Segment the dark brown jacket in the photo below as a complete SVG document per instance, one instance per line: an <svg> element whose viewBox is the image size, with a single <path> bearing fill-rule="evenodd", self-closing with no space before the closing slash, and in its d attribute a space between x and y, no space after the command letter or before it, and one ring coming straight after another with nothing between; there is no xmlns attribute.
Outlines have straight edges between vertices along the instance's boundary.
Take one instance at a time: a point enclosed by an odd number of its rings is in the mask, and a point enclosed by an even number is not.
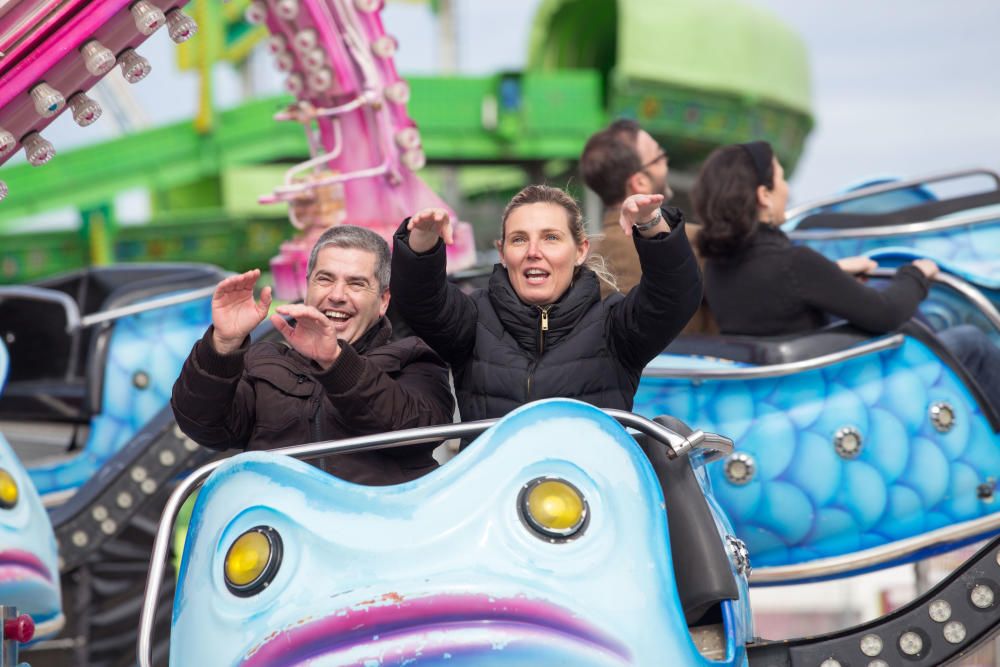
<svg viewBox="0 0 1000 667"><path fill-rule="evenodd" d="M425 344L414 336L390 343L391 326L382 318L352 346L341 342L341 355L327 372L283 343L263 341L250 345L248 338L237 353L219 355L211 344L212 328L196 343L173 387L171 403L177 423L184 433L203 446L218 450L232 449L259 450L451 422L454 408L446 364ZM368 485L395 484L418 477L437 466L431 455L435 443L361 453L334 455L313 461L317 466L345 480Z"/></svg>
<svg viewBox="0 0 1000 667"><path fill-rule="evenodd" d="M602 230L603 238L593 243L594 252L604 258L611 273L615 276L619 291L624 294L629 292L639 281L641 274L638 255L632 237L623 233L619 225L620 206L612 206L605 211ZM681 334L717 334L718 329L704 299L698 309L684 328ZM701 227L688 221L685 225L685 230L700 268L703 264L697 252L695 240ZM601 281L601 297L605 298L615 291L608 284Z"/></svg>

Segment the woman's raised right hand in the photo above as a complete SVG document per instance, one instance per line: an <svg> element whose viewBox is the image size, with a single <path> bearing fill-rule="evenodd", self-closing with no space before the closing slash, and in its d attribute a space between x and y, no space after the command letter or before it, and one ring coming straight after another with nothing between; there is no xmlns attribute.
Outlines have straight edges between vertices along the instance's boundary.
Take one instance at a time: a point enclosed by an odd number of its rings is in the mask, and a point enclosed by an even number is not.
<svg viewBox="0 0 1000 667"><path fill-rule="evenodd" d="M454 242L450 215L448 211L442 208L428 208L420 211L411 217L406 228L410 232L409 241L410 248L415 252L420 253L429 251L435 246L439 238L443 240L446 245L450 245Z"/></svg>
<svg viewBox="0 0 1000 667"><path fill-rule="evenodd" d="M229 277L220 282L216 288L212 300L212 320L214 327L212 342L217 352L227 354L236 351L245 339L267 315L271 302L271 287L266 287L262 290L259 303L254 300L253 290L260 273L258 268L239 275Z"/></svg>

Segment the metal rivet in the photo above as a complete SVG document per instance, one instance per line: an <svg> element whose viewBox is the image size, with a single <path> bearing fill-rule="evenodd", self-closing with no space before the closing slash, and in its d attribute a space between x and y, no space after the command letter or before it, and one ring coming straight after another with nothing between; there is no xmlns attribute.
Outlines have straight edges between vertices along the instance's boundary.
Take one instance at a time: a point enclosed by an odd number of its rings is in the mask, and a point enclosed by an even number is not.
<svg viewBox="0 0 1000 667"><path fill-rule="evenodd" d="M157 487L156 481L150 478L145 480L140 484L140 488L143 493L150 495L156 491Z"/></svg>
<svg viewBox="0 0 1000 667"><path fill-rule="evenodd" d="M829 658L820 663L820 667L842 667L840 662L834 658Z"/></svg>
<svg viewBox="0 0 1000 667"><path fill-rule="evenodd" d="M989 608L993 605L995 596L992 588L985 584L977 584L970 592L970 600L974 606L980 609L985 609Z"/></svg>
<svg viewBox="0 0 1000 667"><path fill-rule="evenodd" d="M923 650L924 646L923 638L917 632L911 631L906 631L899 638L898 643L900 651L906 655L913 656L918 655Z"/></svg>
<svg viewBox="0 0 1000 667"><path fill-rule="evenodd" d="M185 440L186 436L179 426L179 425L175 424L173 428L173 434L176 439L181 440Z"/></svg>
<svg viewBox="0 0 1000 667"><path fill-rule="evenodd" d="M951 621L944 626L943 631L944 638L950 643L955 644L960 644L966 637L966 628L963 623L956 621Z"/></svg>
<svg viewBox="0 0 1000 667"><path fill-rule="evenodd" d="M755 473L756 465L754 458L748 454L741 452L736 452L727 457L724 467L724 473L728 481L735 485L744 485L751 481Z"/></svg>
<svg viewBox="0 0 1000 667"><path fill-rule="evenodd" d="M186 450L190 452L194 452L199 449L199 445L193 440L189 438L184 438L183 445Z"/></svg>
<svg viewBox="0 0 1000 667"><path fill-rule="evenodd" d="M862 637L860 641L860 651L867 656L872 657L878 656L883 651L883 641L880 636L873 634L867 634Z"/></svg>
<svg viewBox="0 0 1000 667"><path fill-rule="evenodd" d="M73 533L71 539L74 545L78 547L84 547L88 543L89 539L86 533L82 530L78 530Z"/></svg>
<svg viewBox="0 0 1000 667"><path fill-rule="evenodd" d="M846 426L837 430L834 436L833 444L837 453L841 458L850 459L854 459L861 453L863 446L863 440L860 432L856 427L850 426Z"/></svg>
<svg viewBox="0 0 1000 667"><path fill-rule="evenodd" d="M867 667L889 667L889 664L884 660L880 659L876 659L869 662Z"/></svg>
<svg viewBox="0 0 1000 667"><path fill-rule="evenodd" d="M108 516L108 512L107 508L102 505L98 505L92 508L92 516L95 521L100 522L105 520Z"/></svg>
<svg viewBox="0 0 1000 667"><path fill-rule="evenodd" d="M149 387L150 383L150 377L146 372L142 371L137 371L133 376L133 383L136 388L141 389L145 389Z"/></svg>
<svg viewBox="0 0 1000 667"><path fill-rule="evenodd" d="M114 533L117 528L116 522L112 519L107 519L101 523L101 529L105 534L110 535Z"/></svg>
<svg viewBox="0 0 1000 667"><path fill-rule="evenodd" d="M948 402L938 402L931 405L929 409L929 415L933 426L938 432L947 433L954 427L956 420L956 416L954 408Z"/></svg>
<svg viewBox="0 0 1000 667"><path fill-rule="evenodd" d="M57 566L60 571L64 571L66 564L65 559L61 556L59 556L57 560Z"/></svg>
<svg viewBox="0 0 1000 667"><path fill-rule="evenodd" d="M176 456L172 451L168 450L164 450L160 452L158 457L161 464L166 467L169 467L174 465L176 461Z"/></svg>
<svg viewBox="0 0 1000 667"><path fill-rule="evenodd" d="M127 509L131 507L133 503L133 499L131 494L124 491L119 493L116 499L118 506L124 509Z"/></svg>
<svg viewBox="0 0 1000 667"><path fill-rule="evenodd" d="M996 561L999 566L1000 564L1000 551L999 549L996 553L995 558Z"/></svg>
<svg viewBox="0 0 1000 667"><path fill-rule="evenodd" d="M942 623L948 620L951 616L952 611L950 603L942 599L938 599L929 604L928 613L931 619L937 622Z"/></svg>
<svg viewBox="0 0 1000 667"><path fill-rule="evenodd" d="M135 466L130 473L132 480L138 483L141 482L147 478L147 472L145 468L140 466Z"/></svg>

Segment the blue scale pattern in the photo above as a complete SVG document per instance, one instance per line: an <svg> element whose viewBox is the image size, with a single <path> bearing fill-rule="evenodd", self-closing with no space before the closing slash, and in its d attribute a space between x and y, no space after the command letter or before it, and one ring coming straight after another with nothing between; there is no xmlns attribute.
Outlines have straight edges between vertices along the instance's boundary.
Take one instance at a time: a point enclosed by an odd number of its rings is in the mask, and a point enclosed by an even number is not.
<svg viewBox="0 0 1000 667"><path fill-rule="evenodd" d="M195 341L201 337L211 322L211 298L206 298L140 313L117 320L112 331L104 374L101 412L92 419L88 441L79 454L71 460L28 468L31 478L42 495L78 487L88 480L116 453L157 413L168 403L172 386ZM143 374L149 379L146 387L138 387L135 381L137 374Z"/></svg>
<svg viewBox="0 0 1000 667"><path fill-rule="evenodd" d="M706 431L715 431L733 438L739 451L753 456L757 471L749 483L736 486L725 477L722 461L708 466L716 497L730 519L738 536L747 543L755 566L778 566L840 555L914 536L951 524L980 517L1000 510L1000 500L980 500L976 487L1000 478L1000 441L962 381L921 342L908 338L901 347L849 360L817 370L782 377L747 380L680 380L643 377L635 401L635 411L648 417L667 413ZM860 430L864 446L857 459L841 459L833 445L834 434L845 425ZM938 433L928 416L931 404L943 401L953 406L957 421L950 432Z"/></svg>

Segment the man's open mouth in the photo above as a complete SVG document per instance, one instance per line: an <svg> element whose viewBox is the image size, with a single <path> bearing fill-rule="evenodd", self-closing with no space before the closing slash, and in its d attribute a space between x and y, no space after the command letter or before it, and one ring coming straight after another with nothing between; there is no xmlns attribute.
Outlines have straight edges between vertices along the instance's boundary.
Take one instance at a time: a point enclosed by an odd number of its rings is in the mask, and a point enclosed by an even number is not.
<svg viewBox="0 0 1000 667"><path fill-rule="evenodd" d="M331 320L336 323L342 323L347 321L354 315L343 311L332 310L328 310L324 312L325 316Z"/></svg>
<svg viewBox="0 0 1000 667"><path fill-rule="evenodd" d="M631 664L630 652L620 642L563 608L548 602L520 596L503 598L480 594L439 594L408 598L395 594L386 595L343 608L319 618L307 617L286 628L272 633L248 651L241 663L242 667L280 667L334 665L389 665L406 664L431 665L445 661L450 664L572 664L581 667L606 667Z"/></svg>

